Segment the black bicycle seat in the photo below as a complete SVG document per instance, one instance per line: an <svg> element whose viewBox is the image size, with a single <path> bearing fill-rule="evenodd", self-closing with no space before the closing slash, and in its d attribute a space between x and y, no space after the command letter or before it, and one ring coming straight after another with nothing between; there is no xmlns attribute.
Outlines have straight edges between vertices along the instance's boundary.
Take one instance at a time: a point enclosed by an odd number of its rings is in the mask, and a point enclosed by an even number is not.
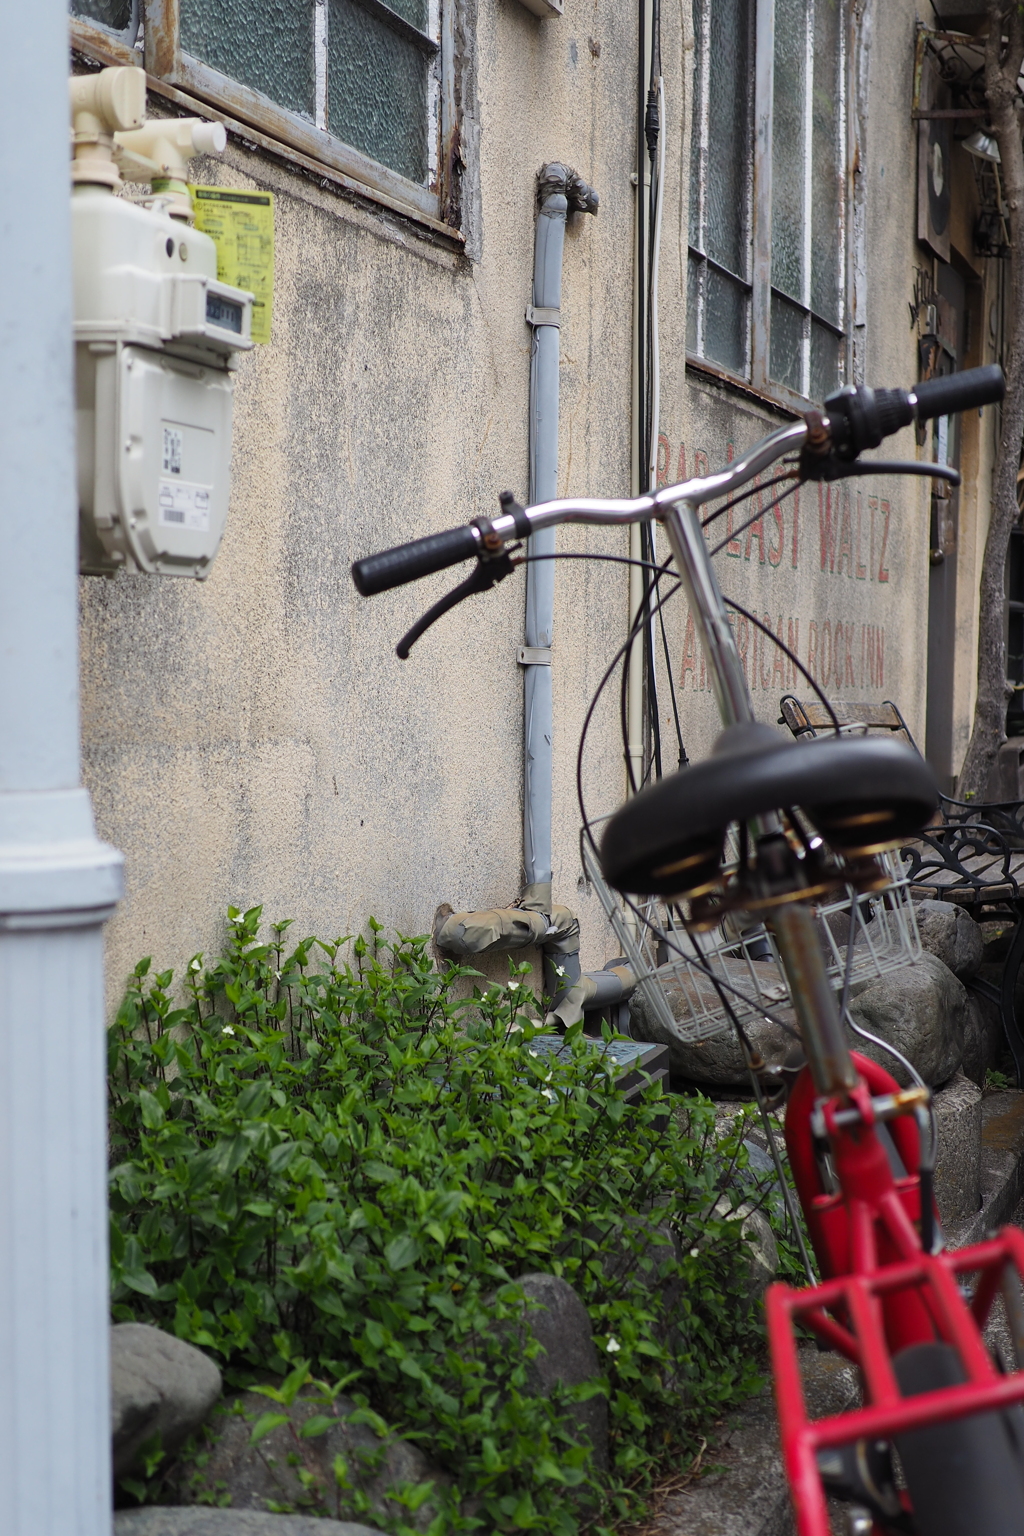
<svg viewBox="0 0 1024 1536"><path fill-rule="evenodd" d="M913 835L929 822L939 803L939 793L929 766L911 746L881 737L830 736L806 742L787 742L770 726L752 722L729 727L720 734L708 759L681 769L641 791L609 820L600 849L602 872L612 887L635 894L672 896L696 893L715 879L728 826L770 811L800 808L827 843L844 854L869 853Z"/></svg>

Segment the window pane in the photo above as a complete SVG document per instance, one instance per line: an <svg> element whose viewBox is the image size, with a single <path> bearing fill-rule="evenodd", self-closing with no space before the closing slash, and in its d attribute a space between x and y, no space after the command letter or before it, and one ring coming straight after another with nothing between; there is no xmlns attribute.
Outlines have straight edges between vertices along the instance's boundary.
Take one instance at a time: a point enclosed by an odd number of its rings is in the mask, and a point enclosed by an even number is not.
<svg viewBox="0 0 1024 1536"><path fill-rule="evenodd" d="M132 23L133 0L71 0L69 9L71 14L100 24L118 32L126 32Z"/></svg>
<svg viewBox="0 0 1024 1536"><path fill-rule="evenodd" d="M742 277L748 274L747 206L751 147L750 86L753 72L750 27L752 0L712 0L708 43L707 180L705 251L715 260Z"/></svg>
<svg viewBox="0 0 1024 1536"><path fill-rule="evenodd" d="M747 372L747 296L745 287L707 266L705 275L706 293L704 316L704 356L745 376Z"/></svg>
<svg viewBox="0 0 1024 1536"><path fill-rule="evenodd" d="M422 32L427 32L429 24L429 17L427 0L384 0L390 9L398 14Z"/></svg>
<svg viewBox="0 0 1024 1536"><path fill-rule="evenodd" d="M814 64L812 106L812 153L811 157L812 215L811 307L825 318L839 325L841 288L840 249L843 181L842 108L842 17L840 0L814 0Z"/></svg>
<svg viewBox="0 0 1024 1536"><path fill-rule="evenodd" d="M807 80L807 0L775 0L775 20L772 165L772 284L795 299L805 301L805 235L804 198Z"/></svg>
<svg viewBox="0 0 1024 1536"><path fill-rule="evenodd" d="M693 73L693 101L691 119L691 145L689 207L689 244L702 250L700 191L706 163L706 127L704 109L704 67L706 63L705 42L706 35L705 10L711 0L693 0L692 16L695 38L695 65Z"/></svg>
<svg viewBox="0 0 1024 1536"><path fill-rule="evenodd" d="M786 385L798 393L804 394L803 374L804 330L805 320L803 312L773 292L771 300L770 333L770 379Z"/></svg>
<svg viewBox="0 0 1024 1536"><path fill-rule="evenodd" d="M811 367L810 398L820 402L841 384L841 365L842 355L840 338L826 328L812 321L811 328Z"/></svg>
<svg viewBox="0 0 1024 1536"><path fill-rule="evenodd" d="M687 283L686 346L691 353L698 354L698 308L700 300L701 269L704 264L690 255L688 260Z"/></svg>
<svg viewBox="0 0 1024 1536"><path fill-rule="evenodd" d="M313 0L181 0L180 21L182 50L232 78L259 91L283 107L312 118L314 113Z"/></svg>
<svg viewBox="0 0 1024 1536"><path fill-rule="evenodd" d="M352 0L328 0L328 125L331 133L373 159L417 182L425 182L427 173L427 100L428 66L423 50L403 38ZM415 10L414 0L406 0L406 10Z"/></svg>

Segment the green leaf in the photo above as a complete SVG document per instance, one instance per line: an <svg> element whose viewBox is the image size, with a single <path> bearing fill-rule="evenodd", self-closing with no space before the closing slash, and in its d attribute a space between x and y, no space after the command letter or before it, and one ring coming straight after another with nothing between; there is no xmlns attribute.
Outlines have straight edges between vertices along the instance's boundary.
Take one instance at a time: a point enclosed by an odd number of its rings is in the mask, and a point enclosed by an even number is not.
<svg viewBox="0 0 1024 1536"><path fill-rule="evenodd" d="M419 1255L419 1246L414 1237L409 1234L403 1234L387 1244L384 1250L385 1261L392 1270L397 1271L405 1268L416 1261Z"/></svg>
<svg viewBox="0 0 1024 1536"><path fill-rule="evenodd" d="M143 1124L149 1129L158 1129L165 1123L165 1112L156 1096L148 1090L142 1088L139 1092L139 1104Z"/></svg>
<svg viewBox="0 0 1024 1536"><path fill-rule="evenodd" d="M266 1411L256 1420L251 1431L248 1444L250 1448L255 1446L276 1428L289 1422L288 1414Z"/></svg>
<svg viewBox="0 0 1024 1536"><path fill-rule="evenodd" d="M313 1438L323 1434L330 1428L335 1427L338 1423L337 1419L327 1415L320 1414L312 1416L304 1422L299 1430L300 1438Z"/></svg>

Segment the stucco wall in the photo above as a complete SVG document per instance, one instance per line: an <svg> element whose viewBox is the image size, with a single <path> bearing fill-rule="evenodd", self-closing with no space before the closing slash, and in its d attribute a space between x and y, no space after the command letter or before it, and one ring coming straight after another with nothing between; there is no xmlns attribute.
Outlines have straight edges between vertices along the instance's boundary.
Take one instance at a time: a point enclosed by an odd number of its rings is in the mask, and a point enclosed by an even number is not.
<svg viewBox="0 0 1024 1536"><path fill-rule="evenodd" d="M82 581L84 766L102 834L126 852L126 897L107 935L110 1001L142 953L179 968L195 950L215 951L229 903L296 920L294 932L351 933L371 913L404 932L426 932L439 901L466 909L507 903L520 892L522 682L514 651L522 639L523 573L439 623L401 664L392 647L414 618L454 582L449 573L367 602L356 597L347 570L353 557L493 511L501 488L527 494L529 332L522 315L531 287L535 172L551 158L570 162L601 192L600 216L570 220L564 260L559 493L623 495L630 482L635 7L567 0L564 19L541 23L514 0L481 0L476 37L470 259L233 141L221 163L201 166L203 179L276 192L277 276L273 341L244 359L238 373L231 510L223 548L205 585L128 575ZM895 697L922 731L928 538L925 492L912 482L860 481L820 502L816 486L719 560L724 590L799 635L795 646L840 698ZM914 150L909 114L913 5L876 5L867 162L868 380L889 384L913 380L917 362L905 315L913 267ZM667 476L743 450L782 418L684 371L689 5L663 3L670 184L662 258L663 460ZM626 629L626 579L619 567L566 563L557 571L554 897L580 911L585 965L602 965L616 950L579 871L574 752L587 701ZM670 621L688 752L702 755L715 725L681 602ZM585 775L592 810L612 810L624 789L616 701L597 713ZM773 722L791 672L752 640L749 656L757 713ZM560 547L625 553L624 532L563 532ZM915 455L911 433L892 446Z"/></svg>
<svg viewBox="0 0 1024 1536"><path fill-rule="evenodd" d="M371 913L405 932L425 932L440 901L467 908L508 902L520 892L522 682L514 651L522 641L523 573L436 627L401 664L392 647L414 618L459 577L446 574L369 602L356 598L347 570L353 557L493 511L505 486L526 497L530 333L523 319L532 279L535 172L549 159L571 162L601 193L600 217L571 219L564 261L560 489L622 495L629 488L631 251L635 25L632 7L573 6L562 23L541 24L513 0L481 5L476 34L480 163L479 261L450 253L397 219L362 210L233 142L222 162L199 168L212 182L270 187L276 194L277 271L273 341L244 359L238 373L231 510L225 540L205 585L127 575L82 581L84 767L102 834L126 852L126 898L107 931L111 998L141 953L180 966L192 952L219 944L226 905L264 904L269 917L294 916L297 931L349 933ZM556 898L575 904L578 863L572 761L584 708L625 624L624 585L617 572L574 564L559 571L556 623ZM620 796L621 761L610 738L598 739L588 775L596 796L611 808ZM594 901L584 903L584 960L601 964L613 953ZM620 535L572 533L570 547L619 548Z"/></svg>

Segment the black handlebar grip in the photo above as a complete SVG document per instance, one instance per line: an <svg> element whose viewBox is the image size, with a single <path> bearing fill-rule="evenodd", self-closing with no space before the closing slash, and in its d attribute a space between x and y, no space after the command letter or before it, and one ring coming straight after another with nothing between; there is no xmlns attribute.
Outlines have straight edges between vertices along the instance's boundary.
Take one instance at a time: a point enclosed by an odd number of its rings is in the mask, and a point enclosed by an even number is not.
<svg viewBox="0 0 1024 1536"><path fill-rule="evenodd" d="M354 562L351 568L353 582L361 595L367 597L418 579L476 556L480 545L480 535L474 526L463 526L420 539Z"/></svg>
<svg viewBox="0 0 1024 1536"><path fill-rule="evenodd" d="M1001 368L996 364L938 377L916 386L914 392L917 402L916 414L919 421L955 413L1001 400L1005 392L1005 379Z"/></svg>

